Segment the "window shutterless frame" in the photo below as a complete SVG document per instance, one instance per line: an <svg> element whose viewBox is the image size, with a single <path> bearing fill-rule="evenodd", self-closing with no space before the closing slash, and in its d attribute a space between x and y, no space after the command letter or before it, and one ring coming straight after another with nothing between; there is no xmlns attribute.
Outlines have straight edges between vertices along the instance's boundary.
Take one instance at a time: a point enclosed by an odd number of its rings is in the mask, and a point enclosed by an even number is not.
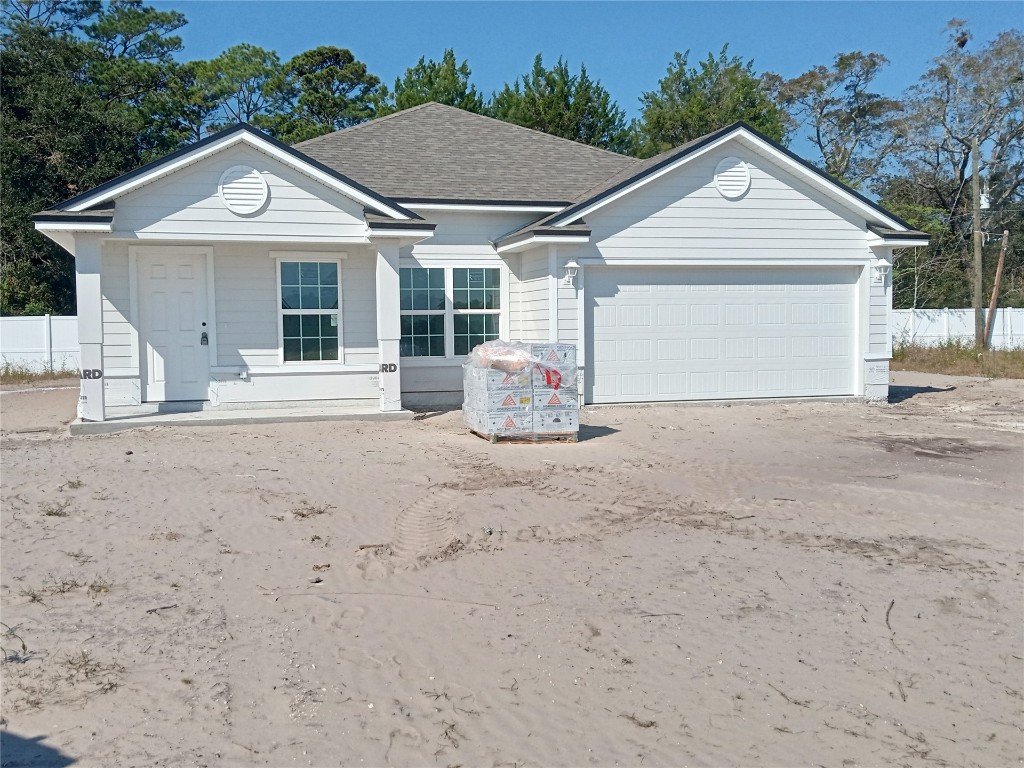
<svg viewBox="0 0 1024 768"><path fill-rule="evenodd" d="M340 366L344 365L343 314L343 302L342 298L344 277L342 265L347 254L338 252L288 251L273 251L269 254L274 262L275 273L278 340L278 364L292 367L334 365ZM337 279L338 305L336 309L283 309L282 304L282 266L283 262L290 262L318 264L335 264ZM337 314L337 358L333 360L285 360L285 316L295 317L326 316Z"/></svg>
<svg viewBox="0 0 1024 768"><path fill-rule="evenodd" d="M445 356L410 356L402 357L402 364L414 366L435 365L441 362L464 362L467 354L455 355L455 317L489 315L493 316L499 338L507 338L509 333L510 309L509 269L504 263L470 261L463 263L454 263L450 260L429 258L416 260L406 259L401 262L401 268L443 269L445 278ZM480 270L496 270L498 281L497 290L499 309L456 309L454 305L455 285L454 271L463 269Z"/></svg>

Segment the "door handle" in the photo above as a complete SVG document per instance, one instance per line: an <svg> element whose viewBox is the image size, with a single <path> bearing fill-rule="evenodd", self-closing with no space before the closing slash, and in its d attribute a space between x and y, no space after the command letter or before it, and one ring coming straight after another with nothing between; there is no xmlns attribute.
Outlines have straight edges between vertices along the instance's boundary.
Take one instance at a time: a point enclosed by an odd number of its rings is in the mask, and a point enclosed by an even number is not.
<svg viewBox="0 0 1024 768"><path fill-rule="evenodd" d="M208 334L205 330L201 334L201 342L200 342L202 346L208 346L209 342Z"/></svg>

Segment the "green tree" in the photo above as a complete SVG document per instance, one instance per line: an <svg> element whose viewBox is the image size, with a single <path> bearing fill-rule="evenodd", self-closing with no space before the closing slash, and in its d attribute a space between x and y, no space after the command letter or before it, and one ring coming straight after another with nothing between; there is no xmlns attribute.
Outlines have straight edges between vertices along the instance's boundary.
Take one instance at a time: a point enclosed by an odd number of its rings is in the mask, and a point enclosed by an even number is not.
<svg viewBox="0 0 1024 768"><path fill-rule="evenodd" d="M293 143L362 123L376 116L375 106L382 88L380 78L368 72L366 65L355 57L350 50L331 46L322 46L298 54L285 64L279 86L279 93L283 100L275 116L264 125L283 141Z"/></svg>
<svg viewBox="0 0 1024 768"><path fill-rule="evenodd" d="M965 21L951 20L947 48L904 97L905 107L896 124L899 144L892 171L875 186L884 205L900 213L913 225L933 233L933 241L926 254L898 260L894 268L895 300L898 306L969 306L971 302L972 239L971 148L973 138L980 142L980 171L988 191L989 208L982 212L982 231L996 234L1005 228L1018 233L1024 226L1024 36L1017 30L1002 31L995 39L975 49ZM1007 262L1004 296L1019 304L1024 300L1024 270L1019 253L1013 252ZM987 248L990 256L996 247L994 243Z"/></svg>
<svg viewBox="0 0 1024 768"><path fill-rule="evenodd" d="M506 84L501 91L493 95L489 110L493 117L581 143L625 153L631 144L631 135L623 111L611 98L607 90L597 81L590 79L585 67L581 65L579 75L572 75L566 62L561 57L551 69L544 68L541 54L537 54L530 72L517 79L512 85Z"/></svg>
<svg viewBox="0 0 1024 768"><path fill-rule="evenodd" d="M837 54L831 67L820 65L780 85L780 99L785 106L793 110L801 125L809 130L808 138L820 151L825 172L857 187L875 174L895 147L894 120L901 107L900 102L870 91L870 85L889 60L877 53L850 52Z"/></svg>
<svg viewBox="0 0 1024 768"><path fill-rule="evenodd" d="M73 263L69 254L33 230L32 213L98 185L137 166L164 149L161 131L151 130L154 119L150 111L164 79L130 66L136 54L154 57L147 63L159 67L181 43L171 36L162 44L147 36L146 28L159 29L170 20L177 25L177 14L159 14L134 2L119 2L103 7L90 3L59 3L5 0L0 49L0 166L0 314L62 313L74 311ZM144 49L132 44L121 45L132 39L149 41ZM130 72L140 73L141 83L132 83Z"/></svg>
<svg viewBox="0 0 1024 768"><path fill-rule="evenodd" d="M742 120L777 142L786 142L788 116L771 95L778 77L756 75L752 60L745 63L738 57L729 57L727 44L717 58L711 54L695 68L688 65L689 52L675 54L657 91L645 92L641 95L642 112L635 151L640 156L652 156Z"/></svg>
<svg viewBox="0 0 1024 768"><path fill-rule="evenodd" d="M197 79L197 87L217 102L219 109L218 117L208 126L212 130L218 130L226 126L239 123L255 123L277 113L287 96L282 66L276 53L248 43L242 43L229 48L204 65L197 63L193 65L192 73Z"/></svg>
<svg viewBox="0 0 1024 768"><path fill-rule="evenodd" d="M471 71L467 61L458 64L453 49L446 49L440 62L421 57L415 66L407 69L403 77L396 79L393 93L383 92L378 109L378 114L387 114L431 102L444 104L480 114L485 111L484 99L470 81Z"/></svg>

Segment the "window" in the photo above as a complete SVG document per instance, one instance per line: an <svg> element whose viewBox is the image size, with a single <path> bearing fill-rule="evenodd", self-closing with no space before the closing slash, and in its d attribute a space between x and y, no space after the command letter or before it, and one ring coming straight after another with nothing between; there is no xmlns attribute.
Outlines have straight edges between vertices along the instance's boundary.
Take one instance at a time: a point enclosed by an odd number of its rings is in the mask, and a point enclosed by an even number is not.
<svg viewBox="0 0 1024 768"><path fill-rule="evenodd" d="M339 359L338 307L339 301L338 262L280 261L280 270L283 358L285 362L308 361L335 361Z"/></svg>
<svg viewBox="0 0 1024 768"><path fill-rule="evenodd" d="M478 344L498 338L500 334L501 274L499 268L415 268L400 269L401 313L401 356L406 357L449 357L466 355Z"/></svg>
<svg viewBox="0 0 1024 768"><path fill-rule="evenodd" d="M404 357L445 356L445 316L446 304L445 289L445 270L441 268L400 268L401 341L399 354Z"/></svg>

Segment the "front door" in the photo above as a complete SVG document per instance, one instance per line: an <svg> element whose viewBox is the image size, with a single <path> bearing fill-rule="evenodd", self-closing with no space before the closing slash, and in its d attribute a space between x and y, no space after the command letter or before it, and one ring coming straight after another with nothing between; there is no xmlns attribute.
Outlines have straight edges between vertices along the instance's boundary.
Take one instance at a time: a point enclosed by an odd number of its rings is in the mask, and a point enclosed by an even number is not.
<svg viewBox="0 0 1024 768"><path fill-rule="evenodd" d="M141 357L144 369L141 373L145 388L143 399L148 402L207 400L209 387L209 357L207 312L206 255L202 253L169 252L165 255L152 253L138 256L140 337Z"/></svg>

